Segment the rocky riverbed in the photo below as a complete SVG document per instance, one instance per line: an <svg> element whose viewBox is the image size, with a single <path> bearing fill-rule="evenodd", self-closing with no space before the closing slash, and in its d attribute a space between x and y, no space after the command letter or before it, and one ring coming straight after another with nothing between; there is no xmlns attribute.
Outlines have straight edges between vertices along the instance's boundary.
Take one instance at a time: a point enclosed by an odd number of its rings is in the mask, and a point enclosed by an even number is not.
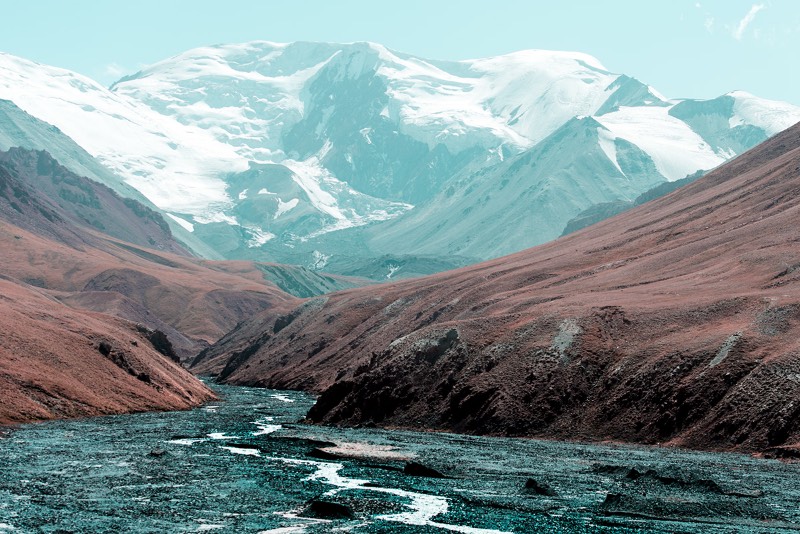
<svg viewBox="0 0 800 534"><path fill-rule="evenodd" d="M470 534L545 532L779 532L800 530L800 466L734 454L701 453L674 449L554 442L384 430L331 428L298 424L314 400L303 393L218 386L223 401L185 412L149 413L27 425L0 433L0 532L257 532L264 533L385 532L396 533L458 532Z"/></svg>

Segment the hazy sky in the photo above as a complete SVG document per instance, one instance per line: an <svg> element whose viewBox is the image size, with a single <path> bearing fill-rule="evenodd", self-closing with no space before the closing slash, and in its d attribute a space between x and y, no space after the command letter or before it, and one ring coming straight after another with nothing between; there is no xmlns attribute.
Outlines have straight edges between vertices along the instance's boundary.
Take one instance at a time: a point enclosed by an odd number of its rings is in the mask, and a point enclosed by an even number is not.
<svg viewBox="0 0 800 534"><path fill-rule="evenodd" d="M634 76L670 97L710 98L738 89L800 105L800 0L667 0L518 0L325 0L232 0L222 1L200 0L0 0L3 15L0 33L0 50L85 74L107 84L146 65L196 46L254 40L285 42L300 40L348 42L368 40L381 43L393 49L429 58L456 60L494 55L530 48L583 51L597 57L609 70Z"/></svg>

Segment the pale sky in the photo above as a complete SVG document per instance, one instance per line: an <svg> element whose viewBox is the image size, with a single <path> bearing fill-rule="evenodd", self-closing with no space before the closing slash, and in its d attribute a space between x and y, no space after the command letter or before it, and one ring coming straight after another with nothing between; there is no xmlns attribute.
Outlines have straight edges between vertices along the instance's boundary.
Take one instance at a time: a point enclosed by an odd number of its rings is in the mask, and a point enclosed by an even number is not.
<svg viewBox="0 0 800 534"><path fill-rule="evenodd" d="M124 75L191 48L204 45L261 40L288 42L299 40L344 42L375 41L395 50L429 58L452 60L491 56L529 48L578 51L594 55L612 72L628 74L650 84L668 97L712 98L733 90L745 90L762 97L788 101L800 106L800 70L797 66L800 53L800 0L679 0L659 1L637 0L459 0L226 0L1 0L0 51L76 71L107 85Z"/></svg>

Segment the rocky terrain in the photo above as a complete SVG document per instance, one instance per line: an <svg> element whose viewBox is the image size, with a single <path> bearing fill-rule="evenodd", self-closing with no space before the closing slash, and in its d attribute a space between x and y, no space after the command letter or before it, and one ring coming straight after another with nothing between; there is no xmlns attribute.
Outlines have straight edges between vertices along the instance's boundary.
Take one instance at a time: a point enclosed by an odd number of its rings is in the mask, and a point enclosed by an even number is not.
<svg viewBox="0 0 800 534"><path fill-rule="evenodd" d="M543 246L459 270L420 279L345 291L308 300L287 315L267 312L240 325L194 361L195 371L215 371L226 383L302 389L321 394L308 419L329 424L372 425L508 435L660 443L692 447L795 454L800 440L800 340L800 262L797 223L800 195L800 126L795 126L691 184L657 200Z"/></svg>

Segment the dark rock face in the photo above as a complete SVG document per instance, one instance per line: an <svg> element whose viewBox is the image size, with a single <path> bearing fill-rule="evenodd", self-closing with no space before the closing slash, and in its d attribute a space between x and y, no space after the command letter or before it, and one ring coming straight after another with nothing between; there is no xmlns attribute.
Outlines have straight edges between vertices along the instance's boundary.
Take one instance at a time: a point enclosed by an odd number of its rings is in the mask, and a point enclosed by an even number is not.
<svg viewBox="0 0 800 534"><path fill-rule="evenodd" d="M138 324L137 327L137 331L143 334L157 351L174 361L180 363L180 358L176 353L172 344L165 333L159 330L152 330L142 325Z"/></svg>
<svg viewBox="0 0 800 534"><path fill-rule="evenodd" d="M110 356L112 348L111 344L106 341L101 341L98 345L98 350L102 355L107 357Z"/></svg>
<svg viewBox="0 0 800 534"><path fill-rule="evenodd" d="M770 448L763 452L764 458L779 459L791 462L796 462L800 461L800 447L796 446L786 446Z"/></svg>
<svg viewBox="0 0 800 534"><path fill-rule="evenodd" d="M308 454L309 457L318 459L329 460L335 460L340 458L340 457L332 453L326 451L321 448L313 448Z"/></svg>
<svg viewBox="0 0 800 534"><path fill-rule="evenodd" d="M537 482L534 478L528 478L524 486L525 490L533 493L538 495L547 496L555 496L557 495L556 491L546 484Z"/></svg>
<svg viewBox="0 0 800 534"><path fill-rule="evenodd" d="M147 384L152 384L152 379L150 374L139 369L137 365L131 361L133 361L130 355L123 349L116 348L110 342L103 340L98 345L97 349L101 354L115 365L130 375ZM176 355L172 354L175 357L169 358L177 363L180 363ZM132 342L130 346L138 346L138 344ZM142 331L137 327L137 332L142 333Z"/></svg>
<svg viewBox="0 0 800 534"><path fill-rule="evenodd" d="M641 470L631 467L611 465L594 465L593 472L613 476L637 487L645 488L655 488L661 491L665 488L671 488L685 492L697 492L729 496L754 498L761 495L760 491L740 491L736 489L727 489L720 486L716 481L697 477L694 473L676 472L665 473L653 468ZM615 496L610 496L611 501L616 500Z"/></svg>
<svg viewBox="0 0 800 534"><path fill-rule="evenodd" d="M598 471L622 477L622 483L617 486L618 491L609 492L599 510L609 516L623 516L649 518L668 517L698 517L717 514L733 517L756 511L764 520L774 518L774 512L760 502L759 498L763 495L761 491L746 491L726 490L713 480L697 478L691 474L664 474L652 469L641 471L634 468L615 467L611 469L601 469ZM681 498L674 497L681 494Z"/></svg>

